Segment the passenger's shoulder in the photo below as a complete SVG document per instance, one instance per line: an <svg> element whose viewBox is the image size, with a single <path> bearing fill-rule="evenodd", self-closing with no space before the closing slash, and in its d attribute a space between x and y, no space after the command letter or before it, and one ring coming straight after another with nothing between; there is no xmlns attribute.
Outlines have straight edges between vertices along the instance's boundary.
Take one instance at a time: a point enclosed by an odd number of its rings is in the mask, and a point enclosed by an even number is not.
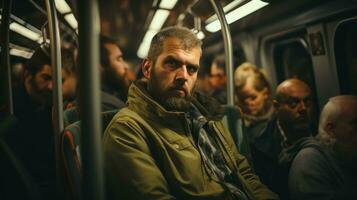
<svg viewBox="0 0 357 200"><path fill-rule="evenodd" d="M323 149L321 149L314 147L307 147L300 150L294 159L292 166L293 169L295 165L296 166L300 169L308 169L322 167L326 166L326 162L328 162L328 160Z"/></svg>

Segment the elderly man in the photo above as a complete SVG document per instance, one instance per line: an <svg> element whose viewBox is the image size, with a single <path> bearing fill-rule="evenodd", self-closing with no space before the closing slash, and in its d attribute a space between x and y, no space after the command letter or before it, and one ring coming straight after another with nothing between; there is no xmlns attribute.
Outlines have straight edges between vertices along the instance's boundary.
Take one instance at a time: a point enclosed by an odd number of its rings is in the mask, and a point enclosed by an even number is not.
<svg viewBox="0 0 357 200"><path fill-rule="evenodd" d="M229 132L224 128L222 122L209 111L212 107L200 103L194 92L194 88L202 52L201 43L191 31L185 28L171 27L158 32L153 38L147 58L143 60L142 69L147 81L138 81L131 85L129 92L128 106L119 111L107 128L103 140L108 194L111 199L277 199L277 196L268 190L251 171L246 159L238 153Z"/></svg>
<svg viewBox="0 0 357 200"><path fill-rule="evenodd" d="M311 113L310 89L308 85L300 80L296 79L288 79L281 83L276 90L276 96L274 102L276 112L274 117L269 121L266 127L258 137L254 140L252 148L252 154L254 167L257 173L261 178L263 183L267 184L271 189L279 194L282 199L288 199L289 197L287 185L288 173L292 160L298 151L304 144L312 139L311 135L312 135L309 124Z"/></svg>
<svg viewBox="0 0 357 200"><path fill-rule="evenodd" d="M295 158L291 167L289 178L289 185L293 199L300 200L319 199L323 200L342 199L357 199L357 192L356 188L357 182L357 174L356 170L357 164L357 97L350 95L332 97L321 112L319 127L319 137L323 142L323 144L314 145L310 145L302 149Z"/></svg>

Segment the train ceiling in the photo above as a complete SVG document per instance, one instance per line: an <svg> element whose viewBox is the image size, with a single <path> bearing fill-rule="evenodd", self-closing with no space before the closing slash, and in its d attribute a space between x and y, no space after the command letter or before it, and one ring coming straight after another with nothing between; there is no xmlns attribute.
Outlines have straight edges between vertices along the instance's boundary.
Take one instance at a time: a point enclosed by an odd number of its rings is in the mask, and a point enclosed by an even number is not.
<svg viewBox="0 0 357 200"><path fill-rule="evenodd" d="M220 31L212 32L206 30L210 29L207 27L208 21L214 21L210 18L214 13L209 0L179 0L172 7L165 7L162 3L166 0L98 0L101 23L101 33L116 39L128 60L138 60L138 51L141 44L145 39L148 29L152 30L151 23L156 13L159 10L167 13L167 18L163 23L162 27L176 25L181 25L193 29L200 29L207 40L218 36ZM14 29L20 27L10 27L11 31L10 36L11 47L20 47L27 51L32 51L37 48L42 41L42 34L41 30L47 22L45 0L12 0L12 21L27 28L35 33L35 40L23 35ZM256 23L262 20L271 18L283 11L289 12L289 7L297 7L307 1L292 1L288 2L277 0L219 0L222 6L233 12L237 7L250 3L258 2L263 7L269 3L276 7L276 12L272 13L266 13L263 8L259 11L264 17L253 17L249 16L245 18L246 22L241 22L239 27L242 28L251 24ZM77 25L75 20L80 9L79 0L55 0L56 4L61 1L65 1L69 7L57 7L58 15L60 22L61 36L64 45L70 46L76 43L76 39ZM279 1L281 5L274 5ZM170 0L167 2L175 2L175 0ZM2 4L4 0L0 0Z"/></svg>

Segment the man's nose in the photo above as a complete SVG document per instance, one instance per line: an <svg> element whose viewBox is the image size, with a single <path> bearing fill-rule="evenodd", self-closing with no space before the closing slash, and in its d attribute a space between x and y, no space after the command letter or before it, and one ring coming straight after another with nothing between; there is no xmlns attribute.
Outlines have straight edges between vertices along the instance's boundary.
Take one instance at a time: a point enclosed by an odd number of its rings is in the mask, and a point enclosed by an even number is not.
<svg viewBox="0 0 357 200"><path fill-rule="evenodd" d="M182 66L178 69L176 70L178 70L176 76L176 80L179 80L185 82L187 81L188 77L187 67L184 65Z"/></svg>
<svg viewBox="0 0 357 200"><path fill-rule="evenodd" d="M298 108L299 112L306 112L307 111L307 107L306 102L305 103L302 99L299 103L299 107Z"/></svg>
<svg viewBox="0 0 357 200"><path fill-rule="evenodd" d="M122 61L124 62L124 69L127 71L129 68L129 66L127 62L126 61Z"/></svg>
<svg viewBox="0 0 357 200"><path fill-rule="evenodd" d="M52 81L49 81L47 85L47 89L51 91L53 90L53 85Z"/></svg>

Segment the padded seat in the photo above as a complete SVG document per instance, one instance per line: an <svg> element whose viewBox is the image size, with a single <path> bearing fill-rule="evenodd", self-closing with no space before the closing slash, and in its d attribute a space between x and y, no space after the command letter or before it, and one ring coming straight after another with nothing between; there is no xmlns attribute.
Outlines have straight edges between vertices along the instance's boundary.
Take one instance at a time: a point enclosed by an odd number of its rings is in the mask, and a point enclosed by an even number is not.
<svg viewBox="0 0 357 200"><path fill-rule="evenodd" d="M241 112L239 108L235 106L231 106L225 105L224 108L224 114L223 121L225 125L229 130L236 145L239 152L247 158L250 164L252 164L252 158L249 144L247 136L246 128L243 121Z"/></svg>
<svg viewBox="0 0 357 200"><path fill-rule="evenodd" d="M81 189L81 154L80 150L81 144L80 145L81 122L79 121L73 123L66 127L63 133L62 138L62 146L61 144L62 152L62 159L63 161L66 180L68 187L66 192L69 193L70 198L75 200L80 199ZM106 128L114 116L119 110L113 110L111 111L101 112L102 122L102 130L101 134L103 134Z"/></svg>

